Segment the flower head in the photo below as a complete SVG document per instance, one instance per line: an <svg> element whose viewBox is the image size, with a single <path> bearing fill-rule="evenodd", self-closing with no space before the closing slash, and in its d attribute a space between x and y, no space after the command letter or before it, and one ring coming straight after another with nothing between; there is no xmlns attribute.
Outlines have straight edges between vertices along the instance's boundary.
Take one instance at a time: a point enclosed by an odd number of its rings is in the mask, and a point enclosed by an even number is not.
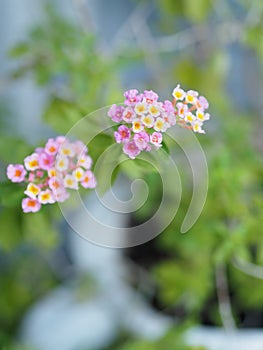
<svg viewBox="0 0 263 350"><path fill-rule="evenodd" d="M24 159L25 168L22 164L10 164L7 168L7 177L13 182L23 182L27 185L24 192L27 197L22 200L22 208L25 213L32 212L36 212L40 210L42 205L65 201L70 195L68 189L78 190L80 182L84 188L94 188L96 185L96 178L91 170L92 162L91 157L87 154L88 149L84 143L80 141L71 142L63 136L58 136L57 138L48 140L45 146L36 148L34 153Z"/></svg>
<svg viewBox="0 0 263 350"><path fill-rule="evenodd" d="M110 107L108 114L115 122L121 124L114 133L115 142L123 144L123 152L132 159L136 158L142 151L149 151L152 149L151 145L155 145L155 149L161 148L163 138L162 134L175 125L192 130L199 133L205 133L202 128L203 122L210 118L210 114L205 112L209 105L205 97L199 95L197 91L192 90L184 91L179 84L172 90L173 101L167 100L163 102L158 100L158 94L151 90L146 90L141 94L135 88L124 93L125 99L124 103L126 107L118 106L115 104Z"/></svg>

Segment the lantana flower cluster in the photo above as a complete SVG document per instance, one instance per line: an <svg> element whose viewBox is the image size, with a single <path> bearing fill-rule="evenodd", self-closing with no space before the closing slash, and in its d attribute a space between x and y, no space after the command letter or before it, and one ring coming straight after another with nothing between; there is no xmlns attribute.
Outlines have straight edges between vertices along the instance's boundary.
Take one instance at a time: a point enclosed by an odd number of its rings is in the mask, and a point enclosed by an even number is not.
<svg viewBox="0 0 263 350"><path fill-rule="evenodd" d="M123 152L133 160L143 151L149 152L152 148L158 149L162 146L163 136L167 129L177 124L185 128L190 129L197 133L205 133L202 128L204 121L208 120L210 116L206 111L209 105L205 97L201 96L195 90L184 91L178 84L172 93L173 100L159 101L159 97L157 93L151 90L147 90L141 93L136 89L127 90L124 94L125 100L123 105L119 105L113 104L108 111L108 116L115 122L119 124L118 128L114 133L115 141L123 145Z"/></svg>
<svg viewBox="0 0 263 350"><path fill-rule="evenodd" d="M70 196L68 189L78 190L80 186L87 188L96 188L96 180L94 174L91 170L92 160L88 154L88 150L85 144L80 141L70 142L65 136L59 136L54 139L50 138L43 148L36 148L35 151L24 159L24 164L10 164L7 168L7 176L13 183L25 183L26 187L24 192L26 196L22 201L22 208L25 213L39 211L44 204L52 204L56 202L63 202Z"/></svg>

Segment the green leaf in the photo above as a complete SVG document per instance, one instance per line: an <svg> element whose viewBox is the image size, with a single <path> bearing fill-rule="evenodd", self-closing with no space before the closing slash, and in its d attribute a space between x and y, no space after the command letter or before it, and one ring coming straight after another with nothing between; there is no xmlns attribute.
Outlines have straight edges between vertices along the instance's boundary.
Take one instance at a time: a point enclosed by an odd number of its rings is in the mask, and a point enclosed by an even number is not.
<svg viewBox="0 0 263 350"><path fill-rule="evenodd" d="M170 154L170 151L165 141L162 141L162 149L168 154Z"/></svg>
<svg viewBox="0 0 263 350"><path fill-rule="evenodd" d="M21 206L21 201L24 196L25 187L24 184L19 183L3 182L1 183L0 184L0 204L5 207L17 207Z"/></svg>
<svg viewBox="0 0 263 350"><path fill-rule="evenodd" d="M32 243L38 247L42 249L44 248L48 249L52 248L57 244L58 240L58 234L54 226L53 222L50 218L47 212L43 211L44 209L43 207L40 212L34 213L27 213L22 217L23 232L24 236L27 241Z"/></svg>
<svg viewBox="0 0 263 350"><path fill-rule="evenodd" d="M16 45L12 48L10 49L8 53L11 58L17 58L22 56L29 52L30 48L28 44L29 43L22 42Z"/></svg>
<svg viewBox="0 0 263 350"><path fill-rule="evenodd" d="M115 142L112 136L106 134L100 133L91 140L88 144L89 153L92 158L95 162L108 148L112 146ZM114 158L114 154L107 153L108 157L108 159L110 159ZM116 148L116 151L119 155L121 152L121 147L119 147L118 146L119 150L118 152Z"/></svg>
<svg viewBox="0 0 263 350"><path fill-rule="evenodd" d="M12 208L5 208L0 214L1 231L0 238L0 247L5 250L11 250L20 242L21 238L21 210L19 210Z"/></svg>
<svg viewBox="0 0 263 350"><path fill-rule="evenodd" d="M184 2L185 16L194 22L200 22L204 21L207 16L211 6L210 0L194 0L196 1L190 0L184 0Z"/></svg>
<svg viewBox="0 0 263 350"><path fill-rule="evenodd" d="M53 98L46 110L42 118L52 127L58 132L65 134L69 131L74 124L82 117L82 114L75 105L67 101L57 98Z"/></svg>
<svg viewBox="0 0 263 350"><path fill-rule="evenodd" d="M22 139L10 137L9 136L1 135L0 140L0 159L5 162L12 163L21 163L26 156L30 154L33 150L33 148Z"/></svg>

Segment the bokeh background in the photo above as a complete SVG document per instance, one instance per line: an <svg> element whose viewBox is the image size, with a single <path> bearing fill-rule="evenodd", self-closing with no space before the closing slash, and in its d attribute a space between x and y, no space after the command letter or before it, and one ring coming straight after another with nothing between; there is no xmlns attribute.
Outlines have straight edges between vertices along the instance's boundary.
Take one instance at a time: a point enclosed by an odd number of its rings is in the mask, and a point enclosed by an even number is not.
<svg viewBox="0 0 263 350"><path fill-rule="evenodd" d="M0 72L0 162L1 166L0 211L0 349L73 350L121 350L193 349L222 350L231 343L231 349L263 349L263 242L262 238L263 208L262 126L263 108L263 2L239 0L74 0L70 1L2 0L0 15L1 39ZM178 82L185 88L197 90L209 99L211 116L206 135L198 137L207 158L209 171L209 187L207 201L201 217L187 234L180 234L180 226L191 200L192 185L188 170L176 143L169 145L178 156L183 185L183 195L179 212L173 221L159 237L138 247L120 250L97 247L79 238L64 221L58 208L54 206L43 213L22 215L18 195L6 181L5 170L8 163L22 162L25 156L49 137L66 133L82 117L99 108L122 101L125 88L152 89L167 99ZM130 225L140 223L151 216L160 201L160 177L147 168L136 164L134 174L129 166L124 169L117 186L120 195L126 195L127 180L138 176L147 179L150 195L145 205L130 216ZM107 145L97 143L92 155L95 160ZM92 206L92 193L87 199Z"/></svg>

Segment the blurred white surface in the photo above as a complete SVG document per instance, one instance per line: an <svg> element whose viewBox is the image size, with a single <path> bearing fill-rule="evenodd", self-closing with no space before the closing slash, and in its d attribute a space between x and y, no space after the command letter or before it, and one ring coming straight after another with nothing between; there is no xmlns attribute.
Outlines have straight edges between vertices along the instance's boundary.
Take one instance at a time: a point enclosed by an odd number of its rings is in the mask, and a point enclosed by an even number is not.
<svg viewBox="0 0 263 350"><path fill-rule="evenodd" d="M232 333L227 333L222 329L215 328L209 327L198 327L194 328L187 332L186 339L188 344L197 346L200 345L207 347L210 350L263 350L263 330L250 329L244 330L238 330Z"/></svg>

